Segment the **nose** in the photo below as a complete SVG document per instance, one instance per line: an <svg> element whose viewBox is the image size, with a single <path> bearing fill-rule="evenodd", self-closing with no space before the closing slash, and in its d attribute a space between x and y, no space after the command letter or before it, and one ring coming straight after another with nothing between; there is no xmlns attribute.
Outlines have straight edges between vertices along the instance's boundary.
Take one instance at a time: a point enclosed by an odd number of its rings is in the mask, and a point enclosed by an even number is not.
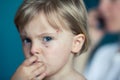
<svg viewBox="0 0 120 80"><path fill-rule="evenodd" d="M32 44L32 46L30 52L31 55L34 55L42 53L42 48L36 43Z"/></svg>

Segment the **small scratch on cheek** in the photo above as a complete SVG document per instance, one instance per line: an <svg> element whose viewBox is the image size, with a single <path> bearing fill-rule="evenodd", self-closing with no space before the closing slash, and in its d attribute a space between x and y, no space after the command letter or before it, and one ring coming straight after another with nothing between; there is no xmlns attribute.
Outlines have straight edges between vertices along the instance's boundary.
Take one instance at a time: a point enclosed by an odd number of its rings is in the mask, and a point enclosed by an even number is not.
<svg viewBox="0 0 120 80"><path fill-rule="evenodd" d="M59 33L60 31L60 29L58 29L57 28L56 33Z"/></svg>
<svg viewBox="0 0 120 80"><path fill-rule="evenodd" d="M59 33L59 29L57 29L56 32Z"/></svg>

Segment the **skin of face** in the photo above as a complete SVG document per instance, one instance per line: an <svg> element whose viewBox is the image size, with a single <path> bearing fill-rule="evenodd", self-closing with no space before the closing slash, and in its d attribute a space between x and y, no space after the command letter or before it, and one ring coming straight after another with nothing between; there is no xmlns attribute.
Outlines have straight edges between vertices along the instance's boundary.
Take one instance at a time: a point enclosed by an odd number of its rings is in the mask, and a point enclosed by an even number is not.
<svg viewBox="0 0 120 80"><path fill-rule="evenodd" d="M100 2L99 9L103 16L105 20L105 24L107 25L105 25L108 31L113 33L120 32L120 0L100 0Z"/></svg>
<svg viewBox="0 0 120 80"><path fill-rule="evenodd" d="M77 36L80 38L78 38L69 31L63 29L61 30L57 30L52 27L47 21L44 15L44 14L40 13L42 14L40 14L32 19L25 27L20 33L23 43L24 54L26 58L28 58L34 55L38 57L38 59L37 61L44 63L45 67L46 65L46 70L47 76L51 76L71 68L72 61L74 54L70 51L79 52L84 42L84 37L83 35ZM75 43L75 39L76 41Z"/></svg>

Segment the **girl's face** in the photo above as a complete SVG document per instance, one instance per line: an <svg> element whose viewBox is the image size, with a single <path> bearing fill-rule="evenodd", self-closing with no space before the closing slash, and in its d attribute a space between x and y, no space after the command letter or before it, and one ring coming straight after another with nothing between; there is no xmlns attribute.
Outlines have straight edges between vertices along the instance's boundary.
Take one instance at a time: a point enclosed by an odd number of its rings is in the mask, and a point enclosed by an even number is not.
<svg viewBox="0 0 120 80"><path fill-rule="evenodd" d="M99 11L100 9L100 11L103 15L105 19L105 23L108 31L113 32L119 32L120 30L120 0L100 0Z"/></svg>
<svg viewBox="0 0 120 80"><path fill-rule="evenodd" d="M25 53L26 58L28 58L34 55L38 57L38 61L40 61L44 63L47 69L46 68L46 73L49 75L51 75L55 73L65 66L68 62L71 55L72 55L71 52L73 43L73 39L74 35L70 32L65 30L58 30L54 29L51 25L50 26L46 19L44 15L43 14L39 14L38 16L33 19L30 23L26 25L24 29L19 33L21 33L21 37L23 42L24 55Z"/></svg>

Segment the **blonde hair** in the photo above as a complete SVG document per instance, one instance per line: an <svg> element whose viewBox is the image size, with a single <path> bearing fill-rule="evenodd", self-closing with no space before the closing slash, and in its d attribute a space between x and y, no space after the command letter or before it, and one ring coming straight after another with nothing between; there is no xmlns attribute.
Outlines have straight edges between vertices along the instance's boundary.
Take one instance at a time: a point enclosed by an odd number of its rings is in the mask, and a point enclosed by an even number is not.
<svg viewBox="0 0 120 80"><path fill-rule="evenodd" d="M87 13L84 5L83 0L24 0L23 4L21 5L16 14L15 19L15 23L17 27L18 30L22 30L25 26L27 24L38 14L42 11L43 11L49 23L50 24L55 28L62 27L66 29L70 29L71 30L73 34L77 35L78 34L84 34L86 39L81 51L82 52L87 50L89 42L89 39L87 29L88 24L87 23ZM57 21L58 22L63 26L58 25Z"/></svg>

